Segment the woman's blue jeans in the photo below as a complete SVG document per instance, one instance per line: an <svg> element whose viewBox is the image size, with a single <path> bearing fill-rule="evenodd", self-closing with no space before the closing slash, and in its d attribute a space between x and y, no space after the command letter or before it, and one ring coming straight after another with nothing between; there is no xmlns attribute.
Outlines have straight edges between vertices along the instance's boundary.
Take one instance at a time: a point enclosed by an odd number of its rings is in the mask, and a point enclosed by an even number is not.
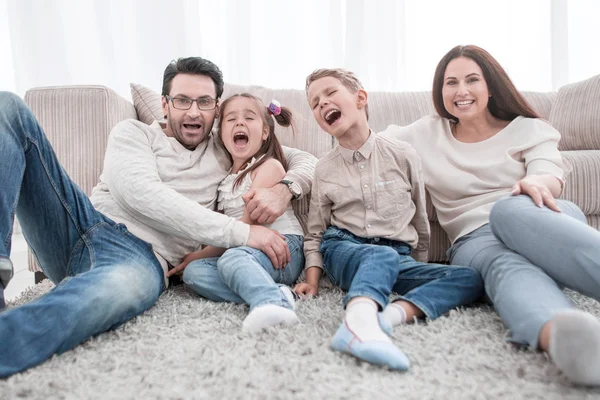
<svg viewBox="0 0 600 400"><path fill-rule="evenodd" d="M511 341L537 348L539 334L542 327L557 311L573 308L572 304L562 291L561 287L567 287L600 301L600 232L587 225L585 216L575 204L562 200L557 200L562 213L555 212L545 207L538 208L528 196L522 195L500 199L493 207L489 223L462 237L448 250L448 255L453 263L470 266L480 271L485 283L485 290L500 316L511 331Z"/></svg>

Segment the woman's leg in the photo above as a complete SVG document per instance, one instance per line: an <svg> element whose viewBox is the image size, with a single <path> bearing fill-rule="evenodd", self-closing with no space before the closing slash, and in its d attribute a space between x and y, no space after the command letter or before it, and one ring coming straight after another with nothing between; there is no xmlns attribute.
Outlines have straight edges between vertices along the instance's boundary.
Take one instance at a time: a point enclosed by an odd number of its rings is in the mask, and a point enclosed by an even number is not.
<svg viewBox="0 0 600 400"><path fill-rule="evenodd" d="M562 200L557 201L563 213L558 213L546 208L538 208L528 196L515 196L499 200L493 208L490 217L490 227L493 233L504 246L528 259L561 285L570 288L600 301L600 232L587 225L585 216L574 203Z"/></svg>

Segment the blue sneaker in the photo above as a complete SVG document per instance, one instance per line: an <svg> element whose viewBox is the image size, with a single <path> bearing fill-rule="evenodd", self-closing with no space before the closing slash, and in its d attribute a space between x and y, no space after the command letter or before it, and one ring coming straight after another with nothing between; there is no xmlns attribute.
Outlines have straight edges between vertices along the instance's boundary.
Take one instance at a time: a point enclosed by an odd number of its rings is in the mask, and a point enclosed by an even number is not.
<svg viewBox="0 0 600 400"><path fill-rule="evenodd" d="M373 341L362 342L347 326L344 319L331 341L331 349L350 354L360 359L376 365L386 366L391 369L403 371L409 370L410 362L404 353L401 351L391 342Z"/></svg>

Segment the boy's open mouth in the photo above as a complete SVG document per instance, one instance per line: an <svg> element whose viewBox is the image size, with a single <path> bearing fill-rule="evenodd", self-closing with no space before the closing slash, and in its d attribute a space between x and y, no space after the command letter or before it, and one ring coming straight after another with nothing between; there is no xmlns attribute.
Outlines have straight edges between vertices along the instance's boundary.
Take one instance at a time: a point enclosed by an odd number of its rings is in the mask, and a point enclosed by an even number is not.
<svg viewBox="0 0 600 400"><path fill-rule="evenodd" d="M324 118L326 122L330 125L331 125L341 117L341 113L340 111L336 109L332 109L325 114Z"/></svg>

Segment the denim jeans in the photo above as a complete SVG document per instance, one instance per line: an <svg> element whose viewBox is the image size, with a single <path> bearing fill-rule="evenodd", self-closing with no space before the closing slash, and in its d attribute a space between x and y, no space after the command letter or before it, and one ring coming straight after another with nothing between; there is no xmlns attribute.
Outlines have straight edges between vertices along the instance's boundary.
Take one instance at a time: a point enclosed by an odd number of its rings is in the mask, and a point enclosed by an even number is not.
<svg viewBox="0 0 600 400"><path fill-rule="evenodd" d="M392 297L392 301L403 299L413 304L423 311L427 318L434 319L456 307L474 302L483 294L483 283L478 272L468 267L448 266L415 261L411 256L411 248L406 243L378 238L360 238L345 230L332 226L325 231L320 247L323 257L324 269L332 283L347 291L344 301L344 307L353 297L366 296L377 302L382 309L386 306L392 292L399 294Z"/></svg>
<svg viewBox="0 0 600 400"><path fill-rule="evenodd" d="M555 212L545 207L538 208L529 197L522 195L500 199L493 207L489 223L462 237L448 250L448 255L453 262L470 266L480 271L485 283L486 292L501 317L511 332L511 341L537 348L539 334L542 327L558 311L574 307L560 288L567 287L600 301L600 233L587 225L585 216L575 204L562 200L557 201L562 213Z"/></svg>
<svg viewBox="0 0 600 400"><path fill-rule="evenodd" d="M183 281L193 289L198 294L212 301L223 302L245 303L250 305L250 309L267 304L272 304L288 308L292 308L278 284L291 285L296 281L304 266L303 237L299 235L284 235L290 251L290 261L283 269L275 269L270 260L262 251L246 246L228 249L221 257L202 259L191 262L184 271Z"/></svg>
<svg viewBox="0 0 600 400"><path fill-rule="evenodd" d="M129 233L124 225L115 223L95 210L87 196L74 184L60 165L44 133L29 109L16 95L0 91L0 214L0 263L9 264L13 218L16 213L27 241L45 274L58 286L39 299L0 313L0 377L5 377L40 363L54 354L66 351L92 336L117 326L145 311L155 303L164 287L163 271L150 245Z"/></svg>

